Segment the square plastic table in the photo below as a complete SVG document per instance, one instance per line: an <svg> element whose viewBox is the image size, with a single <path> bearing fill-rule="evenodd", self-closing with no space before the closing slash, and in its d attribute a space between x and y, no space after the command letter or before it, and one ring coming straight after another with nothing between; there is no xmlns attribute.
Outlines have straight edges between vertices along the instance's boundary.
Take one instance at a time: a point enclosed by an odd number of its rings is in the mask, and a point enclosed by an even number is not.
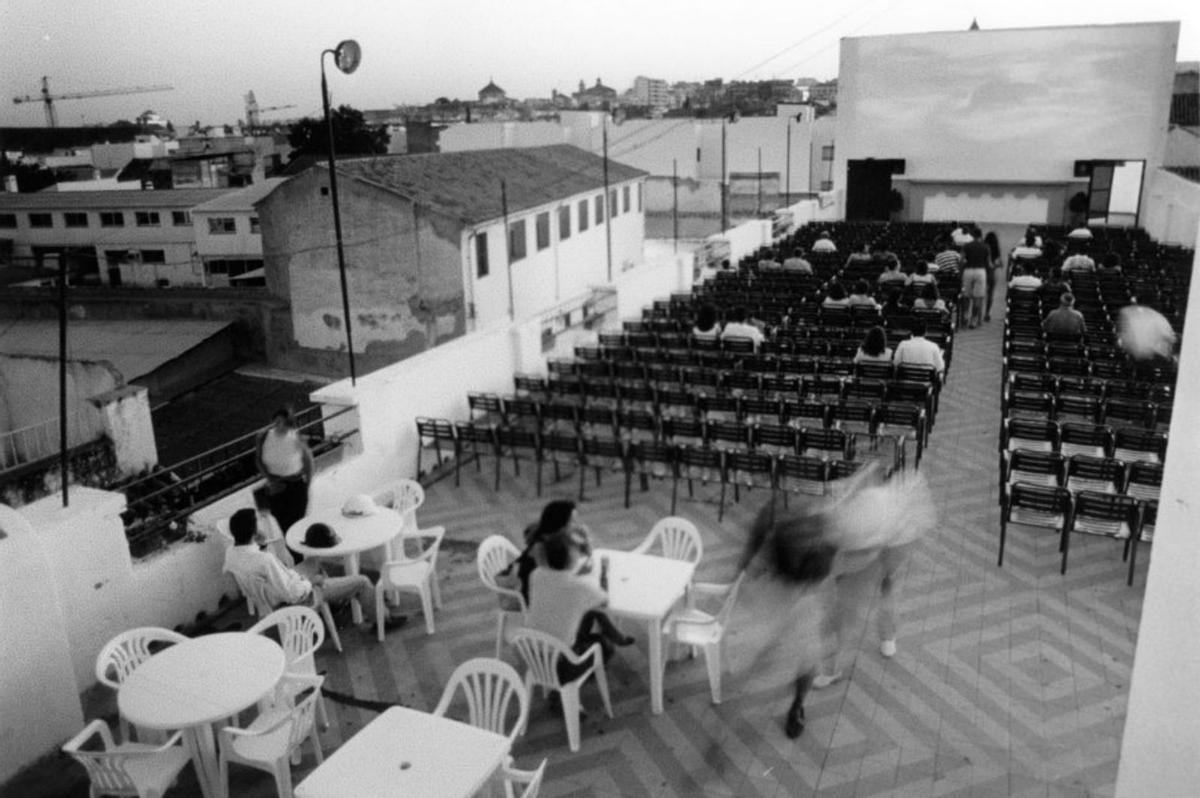
<svg viewBox="0 0 1200 798"><path fill-rule="evenodd" d="M340 747L294 789L295 798L343 798L347 796L370 796L374 798L469 798L481 790L510 753L510 742L508 737L454 720L403 707L392 707L377 717Z"/></svg>
<svg viewBox="0 0 1200 798"><path fill-rule="evenodd" d="M593 573L598 576L600 558L608 558L608 611L612 616L645 623L647 632L649 651L651 706L653 714L661 714L663 710L663 673L664 661L662 626L671 609L685 596L694 576L696 564L643 553L601 549L595 551Z"/></svg>

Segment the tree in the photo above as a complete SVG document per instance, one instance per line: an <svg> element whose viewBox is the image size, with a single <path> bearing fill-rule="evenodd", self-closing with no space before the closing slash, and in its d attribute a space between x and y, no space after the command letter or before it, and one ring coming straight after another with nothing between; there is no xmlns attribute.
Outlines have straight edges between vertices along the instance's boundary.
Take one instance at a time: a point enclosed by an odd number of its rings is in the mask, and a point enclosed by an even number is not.
<svg viewBox="0 0 1200 798"><path fill-rule="evenodd" d="M390 138L385 126L371 127L366 124L362 112L347 105L343 105L331 110L335 152L340 156L386 153ZM293 148L289 161L304 155L325 157L328 151L327 128L324 119L305 118L291 126L288 137L289 145Z"/></svg>

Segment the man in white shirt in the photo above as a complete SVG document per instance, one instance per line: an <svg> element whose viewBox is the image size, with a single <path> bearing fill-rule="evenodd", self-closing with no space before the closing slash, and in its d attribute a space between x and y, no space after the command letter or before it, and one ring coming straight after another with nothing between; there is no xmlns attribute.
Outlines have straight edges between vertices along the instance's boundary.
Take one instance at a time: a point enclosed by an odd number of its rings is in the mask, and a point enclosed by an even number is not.
<svg viewBox="0 0 1200 798"><path fill-rule="evenodd" d="M1039 289L1042 285L1042 280L1038 277L1034 275L1026 274L1024 266L1020 264L1016 264L1013 268L1013 276L1009 283L1009 289L1030 289L1034 290Z"/></svg>
<svg viewBox="0 0 1200 798"><path fill-rule="evenodd" d="M257 512L246 507L235 512L228 523L235 544L226 551L223 570L233 575L240 585L256 579L264 580L267 586L267 594L273 606L281 604L301 604L309 601L315 588L320 588L324 602L333 605L356 597L368 615L373 615L375 606L375 591L370 579L361 574L329 578L315 571L307 578L296 571L283 565L273 554L260 550L255 540L257 529ZM401 617L387 619L398 624L404 622ZM368 629L375 624L372 618L368 623Z"/></svg>
<svg viewBox="0 0 1200 798"><path fill-rule="evenodd" d="M728 315L727 322L721 334L721 339L738 338L748 338L753 341L756 351L766 338L762 330L752 324L746 322L746 310L742 307L734 307Z"/></svg>
<svg viewBox="0 0 1200 798"><path fill-rule="evenodd" d="M1070 254L1063 262L1061 268L1064 277L1073 271L1095 272L1096 268L1095 262L1088 253L1089 248L1086 242L1073 241L1068 244Z"/></svg>
<svg viewBox="0 0 1200 798"><path fill-rule="evenodd" d="M784 270L787 271L812 274L813 270L811 263L804 258L804 251L800 248L796 248L790 257L784 260L782 265Z"/></svg>
<svg viewBox="0 0 1200 798"><path fill-rule="evenodd" d="M955 246L960 248L976 239L972 234L970 225L956 225L950 234L951 238Z"/></svg>
<svg viewBox="0 0 1200 798"><path fill-rule="evenodd" d="M916 317L910 322L911 338L901 342L896 347L892 362L898 365L907 364L928 365L934 367L940 378L944 380L945 370L945 363L941 348L935 343L925 338L926 324L923 319Z"/></svg>
<svg viewBox="0 0 1200 798"><path fill-rule="evenodd" d="M811 251L815 253L829 253L838 251L836 245L832 240L828 231L823 231L811 247Z"/></svg>

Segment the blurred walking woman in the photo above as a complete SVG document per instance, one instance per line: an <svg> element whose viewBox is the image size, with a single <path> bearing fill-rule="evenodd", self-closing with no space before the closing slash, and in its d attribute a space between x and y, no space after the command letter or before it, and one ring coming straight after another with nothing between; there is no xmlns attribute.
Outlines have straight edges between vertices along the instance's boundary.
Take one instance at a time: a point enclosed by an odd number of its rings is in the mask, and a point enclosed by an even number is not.
<svg viewBox="0 0 1200 798"><path fill-rule="evenodd" d="M291 525L306 515L313 464L313 457L311 451L297 429L292 411L285 407L276 411L272 418L272 425L259 438L256 452L258 469L265 480L270 510L285 534Z"/></svg>

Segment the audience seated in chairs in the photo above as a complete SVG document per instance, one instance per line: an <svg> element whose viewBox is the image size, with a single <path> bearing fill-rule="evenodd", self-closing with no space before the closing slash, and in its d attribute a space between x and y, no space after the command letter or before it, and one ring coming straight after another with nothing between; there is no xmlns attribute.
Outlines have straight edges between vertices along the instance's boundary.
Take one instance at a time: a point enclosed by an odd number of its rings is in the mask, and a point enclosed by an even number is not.
<svg viewBox="0 0 1200 798"><path fill-rule="evenodd" d="M721 339L736 338L748 338L752 340L756 349L764 342L765 336L759 327L747 322L747 313L744 307L739 306L732 309L728 315L728 320L721 334Z"/></svg>
<svg viewBox="0 0 1200 798"><path fill-rule="evenodd" d="M1039 277L1026 273L1025 267L1022 264L1018 263L1013 266L1013 275L1008 284L1010 289L1026 289L1035 290L1042 287L1043 282Z"/></svg>
<svg viewBox="0 0 1200 798"><path fill-rule="evenodd" d="M893 359L893 350L887 346L887 337L885 329L879 326L875 326L869 329L853 358L855 363L868 362L875 362L890 363Z"/></svg>
<svg viewBox="0 0 1200 798"><path fill-rule="evenodd" d="M1043 330L1047 333L1059 335L1070 335L1082 337L1087 331L1087 325L1083 314L1074 308L1075 298L1071 292L1065 292L1061 295L1059 307L1047 314L1042 324Z"/></svg>
<svg viewBox="0 0 1200 798"><path fill-rule="evenodd" d="M912 337L899 343L896 348L893 359L896 365L908 364L927 365L932 366L937 372L940 379L945 379L945 363L941 348L935 343L925 338L926 330L926 324L924 320L919 318L914 318L911 323L910 329Z"/></svg>

